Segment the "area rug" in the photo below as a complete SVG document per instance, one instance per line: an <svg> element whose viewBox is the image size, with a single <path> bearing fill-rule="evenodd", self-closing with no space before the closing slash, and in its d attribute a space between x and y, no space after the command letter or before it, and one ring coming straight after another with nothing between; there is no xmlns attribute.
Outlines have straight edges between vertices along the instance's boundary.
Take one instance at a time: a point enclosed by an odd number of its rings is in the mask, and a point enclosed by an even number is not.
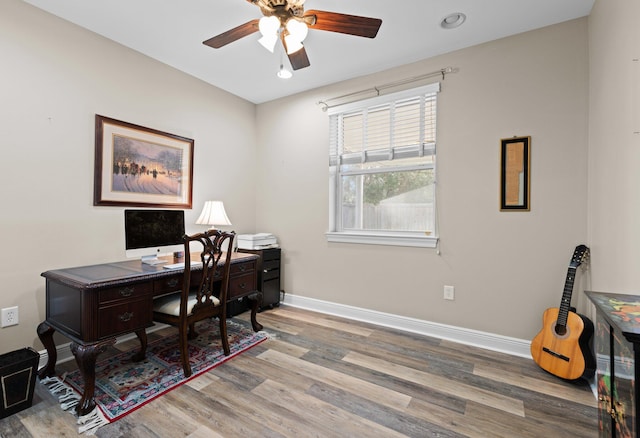
<svg viewBox="0 0 640 438"><path fill-rule="evenodd" d="M97 409L93 412L78 419L79 431L91 434L103 425L116 421L169 391L206 372L267 339L268 335L263 332L255 333L249 328L230 320L227 324L230 353L229 357L224 355L219 334L217 320L201 321L195 328L199 335L196 339L189 341L189 352L192 376L185 380L180 359L177 332L149 343L145 360L137 363L131 361L131 357L138 347L98 362L96 366L96 381L95 398ZM83 386L83 379L79 371L75 370L62 376L42 380L52 393L58 395L62 409L73 410L79 401Z"/></svg>

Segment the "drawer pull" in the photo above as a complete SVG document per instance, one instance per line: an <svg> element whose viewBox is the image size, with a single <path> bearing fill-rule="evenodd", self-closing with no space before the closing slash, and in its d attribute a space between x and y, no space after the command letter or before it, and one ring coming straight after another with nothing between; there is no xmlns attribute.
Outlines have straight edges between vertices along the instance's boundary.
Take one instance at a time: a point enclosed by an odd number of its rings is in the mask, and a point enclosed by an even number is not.
<svg viewBox="0 0 640 438"><path fill-rule="evenodd" d="M133 312L126 312L118 316L118 318L123 322L126 322L131 320L133 317Z"/></svg>
<svg viewBox="0 0 640 438"><path fill-rule="evenodd" d="M239 271L243 271L242 272L246 271L247 268L246 267L244 264L242 264L238 267Z"/></svg>
<svg viewBox="0 0 640 438"><path fill-rule="evenodd" d="M244 283L241 283L237 286L241 289L245 289L247 285L247 284L243 282Z"/></svg>
<svg viewBox="0 0 640 438"><path fill-rule="evenodd" d="M171 278L173 279L169 279L167 283L169 287L173 287L172 288L178 285L179 283L179 279L177 278Z"/></svg>
<svg viewBox="0 0 640 438"><path fill-rule="evenodd" d="M121 296L124 297L128 297L132 295L133 295L134 289L131 287L126 287L119 290Z"/></svg>

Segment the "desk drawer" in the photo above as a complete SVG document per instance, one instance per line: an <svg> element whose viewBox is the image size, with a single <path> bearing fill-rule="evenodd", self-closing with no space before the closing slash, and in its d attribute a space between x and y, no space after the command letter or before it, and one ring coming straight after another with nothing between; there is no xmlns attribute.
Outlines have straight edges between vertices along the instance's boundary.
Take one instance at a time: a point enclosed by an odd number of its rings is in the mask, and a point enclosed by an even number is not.
<svg viewBox="0 0 640 438"><path fill-rule="evenodd" d="M278 269L274 269L272 270L263 270L262 275L262 281L263 283L269 280L278 279L279 279L280 275L280 270Z"/></svg>
<svg viewBox="0 0 640 438"><path fill-rule="evenodd" d="M257 261L253 260L249 262L237 263L231 265L230 272L231 278L235 275L241 275L251 271L255 272L256 268L256 262Z"/></svg>
<svg viewBox="0 0 640 438"><path fill-rule="evenodd" d="M231 300L237 297L246 295L250 292L254 291L254 286L256 283L256 271L251 271L243 275L232 276L229 281L229 287L227 301Z"/></svg>
<svg viewBox="0 0 640 438"><path fill-rule="evenodd" d="M272 260L277 260L279 263L281 256L281 252L280 248L271 248L273 249L268 249L262 250L262 259L264 262Z"/></svg>
<svg viewBox="0 0 640 438"><path fill-rule="evenodd" d="M280 259L276 260L264 261L262 265L261 277L261 281L264 282L268 280L276 279L280 277Z"/></svg>
<svg viewBox="0 0 640 438"><path fill-rule="evenodd" d="M99 292L99 301L100 305L113 301L122 300L133 300L141 298L144 296L152 292L152 285L149 283L139 283L137 284L123 286L101 290Z"/></svg>
<svg viewBox="0 0 640 438"><path fill-rule="evenodd" d="M98 312L98 336L100 339L144 328L152 325L152 300L151 295L147 295L144 299L138 300L131 300L101 307Z"/></svg>
<svg viewBox="0 0 640 438"><path fill-rule="evenodd" d="M181 290L183 285L184 273L179 273L181 274L159 279L154 281L153 286L153 293L155 296L164 294ZM192 279L193 282L193 276Z"/></svg>
<svg viewBox="0 0 640 438"><path fill-rule="evenodd" d="M273 270L279 270L280 268L280 260L278 259L279 260L263 261L262 265L262 269L264 273L265 272Z"/></svg>

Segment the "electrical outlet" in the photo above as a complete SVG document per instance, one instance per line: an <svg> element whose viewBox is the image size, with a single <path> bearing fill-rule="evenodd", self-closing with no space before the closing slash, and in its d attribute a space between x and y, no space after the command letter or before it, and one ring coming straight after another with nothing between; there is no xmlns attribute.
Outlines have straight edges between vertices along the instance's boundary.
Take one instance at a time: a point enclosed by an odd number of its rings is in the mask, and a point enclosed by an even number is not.
<svg viewBox="0 0 640 438"><path fill-rule="evenodd" d="M19 315L18 306L13 306L15 307L3 308L1 311L1 327L6 327L16 325L19 323Z"/></svg>
<svg viewBox="0 0 640 438"><path fill-rule="evenodd" d="M444 294L443 298L446 300L454 300L455 294L455 290L454 286L449 286L445 285L444 288Z"/></svg>

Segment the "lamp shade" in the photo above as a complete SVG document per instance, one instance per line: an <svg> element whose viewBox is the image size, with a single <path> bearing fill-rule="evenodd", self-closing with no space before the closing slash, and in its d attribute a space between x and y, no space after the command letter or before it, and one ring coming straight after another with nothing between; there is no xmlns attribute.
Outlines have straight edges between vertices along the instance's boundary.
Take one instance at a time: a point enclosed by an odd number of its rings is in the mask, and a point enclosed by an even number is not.
<svg viewBox="0 0 640 438"><path fill-rule="evenodd" d="M308 33L308 29L307 25L303 22L292 18L287 21L286 28L289 34L298 42L302 43L306 37Z"/></svg>
<svg viewBox="0 0 640 438"><path fill-rule="evenodd" d="M227 215L222 201L206 201L202 211L195 224L204 224L213 226L232 225Z"/></svg>
<svg viewBox="0 0 640 438"><path fill-rule="evenodd" d="M293 18L288 20L286 27L287 33L284 38L287 54L290 55L302 49L303 47L302 41L307 37L308 28L306 24Z"/></svg>
<svg viewBox="0 0 640 438"><path fill-rule="evenodd" d="M299 41L290 35L288 35L284 37L285 41L286 49L287 54L290 55L302 49L303 48L303 44Z"/></svg>
<svg viewBox="0 0 640 438"><path fill-rule="evenodd" d="M273 16L269 16L267 17L262 17L259 21L259 31L263 36L267 36L272 35L277 36L278 29L280 28L280 21L277 17Z"/></svg>
<svg viewBox="0 0 640 438"><path fill-rule="evenodd" d="M278 37L278 31L280 27L280 22L278 18L274 16L270 16L266 17L262 17L259 21L259 30L262 35L258 42L268 50L273 53Z"/></svg>
<svg viewBox="0 0 640 438"><path fill-rule="evenodd" d="M275 47L277 40L277 35L271 35L273 36L266 35L261 37L258 41L260 44L272 53L274 52Z"/></svg>

